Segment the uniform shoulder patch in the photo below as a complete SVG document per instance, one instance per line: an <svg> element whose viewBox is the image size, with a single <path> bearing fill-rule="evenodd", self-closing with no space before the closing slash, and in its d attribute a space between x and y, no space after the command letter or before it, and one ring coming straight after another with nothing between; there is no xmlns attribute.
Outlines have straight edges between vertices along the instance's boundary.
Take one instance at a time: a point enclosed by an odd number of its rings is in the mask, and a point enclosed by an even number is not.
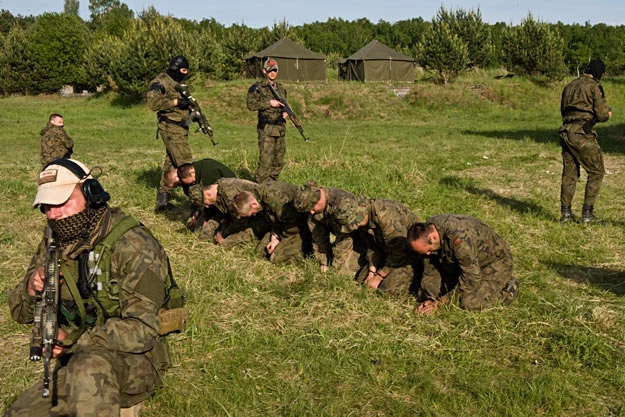
<svg viewBox="0 0 625 417"><path fill-rule="evenodd" d="M248 93L255 93L259 91L259 87L258 84L254 84L248 89Z"/></svg>
<svg viewBox="0 0 625 417"><path fill-rule="evenodd" d="M454 245L457 246L461 244L462 243L462 239L458 238L456 238L453 242Z"/></svg>

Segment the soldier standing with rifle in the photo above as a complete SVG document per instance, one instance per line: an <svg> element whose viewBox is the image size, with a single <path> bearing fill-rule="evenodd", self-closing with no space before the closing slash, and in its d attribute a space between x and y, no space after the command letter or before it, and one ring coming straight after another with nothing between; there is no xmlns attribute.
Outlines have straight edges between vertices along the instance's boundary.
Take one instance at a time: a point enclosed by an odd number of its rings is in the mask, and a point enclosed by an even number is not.
<svg viewBox="0 0 625 417"><path fill-rule="evenodd" d="M168 187L164 178L165 173L184 164L192 163L193 159L188 140L189 127L187 121L191 113L190 102L180 91L179 84L187 78L189 65L187 60L184 56L180 55L173 58L167 71L157 76L150 84L147 94L147 104L151 110L157 112L158 123L157 138L159 133L166 147L166 155L162 168L162 176L158 190L155 211L160 212L174 208L169 201L172 189Z"/></svg>
<svg viewBox="0 0 625 417"><path fill-rule="evenodd" d="M599 192L604 175L604 167L602 155L594 125L598 122L607 122L613 114L608 106L600 80L605 71L605 64L599 59L594 59L588 65L584 74L567 85L563 91L561 101L561 113L563 122L559 132L562 151L563 167L561 186L561 223L574 221L576 217L572 214L571 206L575 191L580 175L580 166L584 168L587 173L587 179L581 220L583 224L595 223L599 221L594 215L594 204Z"/></svg>
<svg viewBox="0 0 625 417"><path fill-rule="evenodd" d="M72 159L56 159L43 168L39 176L37 193L33 205L40 208L47 218L46 233L30 263L23 280L7 294L12 318L21 324L33 323L30 358L37 361L44 357L44 382L39 381L20 395L5 413L6 417L21 417L57 415L119 417L121 410L135 409L158 388L170 363L169 350L165 334L182 329L184 296L173 280L167 255L157 240L135 218L108 206L109 195L85 165ZM58 359L56 369L52 370L50 362L53 357Z"/></svg>
<svg viewBox="0 0 625 417"><path fill-rule="evenodd" d="M249 110L258 112L258 121L257 128L258 134L259 160L255 179L258 184L268 180L276 181L284 165L284 158L286 147L285 139L286 129L285 123L288 116L283 104L273 95L272 88L281 97L286 99L286 89L277 81L278 73L278 62L270 57L264 63L262 71L266 78L258 81L249 88L246 103Z"/></svg>

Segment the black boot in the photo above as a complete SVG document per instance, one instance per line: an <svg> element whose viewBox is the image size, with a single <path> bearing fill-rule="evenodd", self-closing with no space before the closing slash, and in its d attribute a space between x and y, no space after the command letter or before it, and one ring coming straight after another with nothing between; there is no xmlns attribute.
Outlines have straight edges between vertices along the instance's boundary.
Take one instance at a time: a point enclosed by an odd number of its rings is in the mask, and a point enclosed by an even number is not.
<svg viewBox="0 0 625 417"><path fill-rule="evenodd" d="M576 219L571 210L571 206L569 205L562 205L561 208L561 212L560 223L566 223L572 221L576 221Z"/></svg>
<svg viewBox="0 0 625 417"><path fill-rule="evenodd" d="M157 198L155 208L155 212L158 213L169 210L171 210L176 208L173 204L169 203L169 195L167 192L163 192L159 191L158 193L157 191Z"/></svg>
<svg viewBox="0 0 625 417"><path fill-rule="evenodd" d="M597 223L601 223L603 221L595 217L595 216L593 212L594 208L593 206L584 204L582 208L582 223L586 225L589 224Z"/></svg>

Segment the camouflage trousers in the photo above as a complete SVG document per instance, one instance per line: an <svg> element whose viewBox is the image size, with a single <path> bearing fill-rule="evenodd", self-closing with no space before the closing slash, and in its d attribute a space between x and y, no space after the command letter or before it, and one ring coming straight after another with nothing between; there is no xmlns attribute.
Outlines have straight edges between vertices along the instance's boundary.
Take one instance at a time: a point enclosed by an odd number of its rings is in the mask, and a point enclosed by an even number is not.
<svg viewBox="0 0 625 417"><path fill-rule="evenodd" d="M255 179L258 184L268 180L277 180L284 166L284 157L286 149L285 134L285 129L282 125L280 130L281 136L272 136L267 134L264 129L259 129L258 134L259 158ZM274 131L278 129L274 126Z"/></svg>
<svg viewBox="0 0 625 417"><path fill-rule="evenodd" d="M560 132L560 141L562 152L563 167L561 185L561 206L570 206L572 202L575 192L577 183L580 177L580 165L587 173L587 179L585 191L584 204L594 206L597 197L604 177L604 165L601 150L596 137L594 130L589 134L584 133L581 124L568 124L561 127Z"/></svg>
<svg viewBox="0 0 625 417"><path fill-rule="evenodd" d="M358 231L348 234L338 235L332 247L331 264L339 273L354 277L366 263L367 241L360 236Z"/></svg>
<svg viewBox="0 0 625 417"><path fill-rule="evenodd" d="M379 253L375 253L371 258L379 271L383 268L390 270L384 279L382 280L377 289L387 294L395 296L411 293L416 293L418 289L418 283L423 271L423 263L421 258L415 252L411 252L401 264L395 265L385 265L384 256ZM360 283L364 283L369 273L369 261L368 260L355 279Z"/></svg>
<svg viewBox="0 0 625 417"><path fill-rule="evenodd" d="M190 147L188 141L188 130L180 126L162 121L158 125L158 130L165 146L166 150L166 155L162 167L162 174L159 187L159 192L164 192L168 193L172 191L166 184L164 178L164 174L168 171L181 165L188 163L192 163L193 159Z"/></svg>
<svg viewBox="0 0 625 417"><path fill-rule="evenodd" d="M53 374L50 397L42 398L42 382L39 381L22 393L6 412L4 417L63 416L92 417L119 417L121 407L126 408L145 400L161 385L161 376L157 372L151 360L144 354L130 354L112 351L101 347L93 347L68 355L69 359L59 363Z"/></svg>
<svg viewBox="0 0 625 417"><path fill-rule="evenodd" d="M267 232L257 245L256 252L257 256L266 258L272 263L289 263L301 260L312 253L312 242L309 230L306 224L302 224L299 226L290 228L284 232L280 237L280 241L271 254L268 253L266 248L271 239L272 232Z"/></svg>
<svg viewBox="0 0 625 417"><path fill-rule="evenodd" d="M486 267L481 270L481 280L473 282L465 280L462 284L462 291L457 294L462 308L469 310L479 310L499 304L506 304L512 301L509 294L503 291L506 284L512 276L513 268L513 259L502 259ZM461 272L457 266L442 266L425 258L424 271L419 290L419 300L428 298L437 299L446 294L458 289Z"/></svg>

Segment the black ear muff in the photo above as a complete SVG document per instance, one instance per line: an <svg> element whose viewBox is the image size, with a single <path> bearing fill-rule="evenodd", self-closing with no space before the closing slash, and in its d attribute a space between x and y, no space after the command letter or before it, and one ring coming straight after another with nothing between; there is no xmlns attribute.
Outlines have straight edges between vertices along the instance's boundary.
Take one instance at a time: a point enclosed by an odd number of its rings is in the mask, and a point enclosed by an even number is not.
<svg viewBox="0 0 625 417"><path fill-rule="evenodd" d="M59 165L67 169L75 175L80 181L85 180L82 184L82 191L89 207L96 208L103 206L110 200L110 195L106 192L97 179L94 178L86 179L89 175L84 169L74 162L68 159L62 158L58 158L48 163L44 168L44 170L52 165Z"/></svg>

